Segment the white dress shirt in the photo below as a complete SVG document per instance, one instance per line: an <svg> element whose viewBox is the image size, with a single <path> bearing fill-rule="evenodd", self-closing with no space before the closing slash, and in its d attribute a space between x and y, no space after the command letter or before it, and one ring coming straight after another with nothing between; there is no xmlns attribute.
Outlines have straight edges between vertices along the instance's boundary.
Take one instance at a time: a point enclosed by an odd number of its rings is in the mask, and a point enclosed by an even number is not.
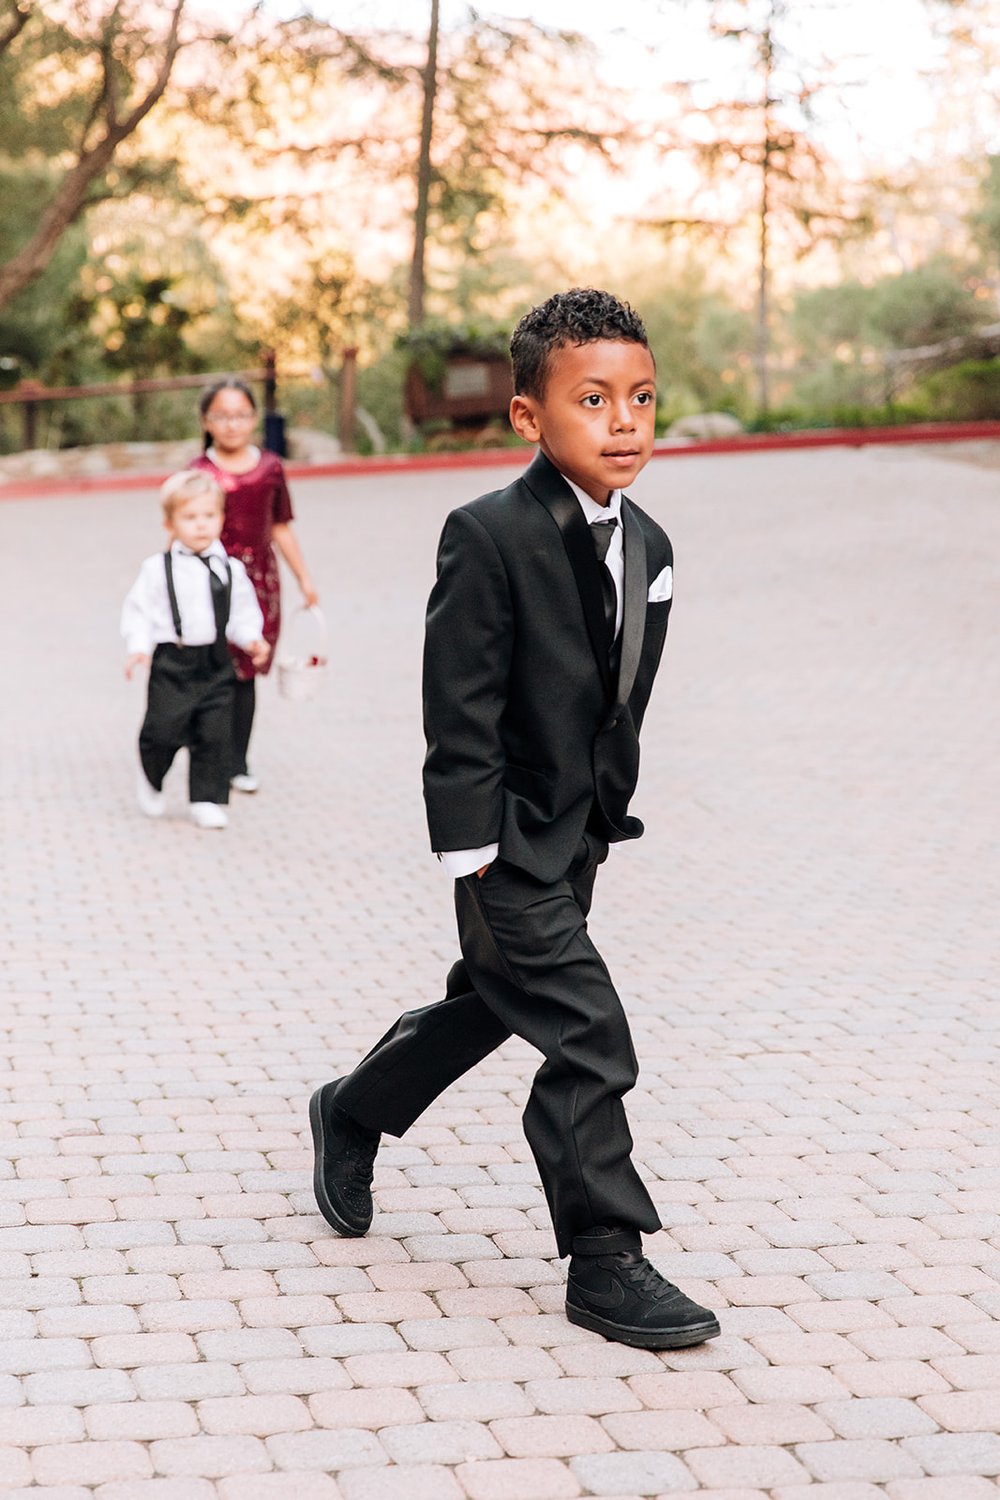
<svg viewBox="0 0 1000 1500"><path fill-rule="evenodd" d="M176 642L163 553L145 559L137 577L124 602L121 618L121 631L128 653L151 655L156 644ZM198 556L175 539L170 546L175 593L181 619L183 644L193 646L213 644L216 638L216 623L208 570ZM224 581L227 560L231 571L232 583L229 619L226 630L227 639L243 649L262 638L263 619L254 588L241 561L227 556L220 542L214 541L202 555L210 559L209 567Z"/></svg>
<svg viewBox="0 0 1000 1500"><path fill-rule="evenodd" d="M604 523L615 520L616 524L605 560L615 585L617 600L615 638L621 629L623 614L624 575L624 552L621 515L622 491L612 490L607 505L601 505L570 481L566 480L582 508L588 526L595 522ZM458 879L477 871L494 860L498 854L500 844L496 842L478 849L455 851L440 851L439 858L444 872L452 879Z"/></svg>

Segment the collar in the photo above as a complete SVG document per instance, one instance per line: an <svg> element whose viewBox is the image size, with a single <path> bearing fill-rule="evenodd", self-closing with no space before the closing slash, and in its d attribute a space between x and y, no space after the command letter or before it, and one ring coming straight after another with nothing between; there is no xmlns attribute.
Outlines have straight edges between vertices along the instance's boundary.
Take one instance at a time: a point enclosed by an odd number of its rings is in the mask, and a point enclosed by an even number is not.
<svg viewBox="0 0 1000 1500"><path fill-rule="evenodd" d="M219 463L219 457L214 445L211 445L204 451L204 455L222 474L234 474ZM243 477L261 462L262 451L256 444L249 444L248 449L253 460L251 469L241 472L233 477Z"/></svg>
<svg viewBox="0 0 1000 1500"><path fill-rule="evenodd" d="M620 489L611 490L608 505L600 505L584 491L563 475L565 482L570 486L582 509L587 523L606 522L615 519L621 525L621 513L622 493Z"/></svg>
<svg viewBox="0 0 1000 1500"><path fill-rule="evenodd" d="M214 557L225 560L227 555L219 539L214 540L201 554L196 553L175 538L171 543L170 552L176 556L195 556Z"/></svg>

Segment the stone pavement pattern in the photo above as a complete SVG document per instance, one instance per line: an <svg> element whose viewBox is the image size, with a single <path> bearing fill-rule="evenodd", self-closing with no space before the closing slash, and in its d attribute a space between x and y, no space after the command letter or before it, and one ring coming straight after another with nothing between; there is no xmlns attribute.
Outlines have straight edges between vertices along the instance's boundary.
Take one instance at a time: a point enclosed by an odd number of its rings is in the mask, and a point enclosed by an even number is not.
<svg viewBox="0 0 1000 1500"><path fill-rule="evenodd" d="M131 804L141 688L123 682L116 612L141 558L161 544L155 498L147 493L0 503L0 570L7 625L3 670L0 1071L0 1495L69 1500L523 1500L703 1493L722 1500L997 1500L1000 1471L1000 1099L997 1092L996 930L1000 888L995 792L1000 696L996 627L1000 518L996 474L925 448L655 460L636 492L675 538L678 594L666 659L647 725L639 810L649 834L602 870L593 925L632 1014L643 1075L630 1103L638 1156L667 1228L647 1245L661 1270L721 1312L723 1337L702 1349L662 1355L611 1345L563 1321L562 1274L519 1119L534 1062L523 1044L510 1043L379 1154L375 1226L365 1241L335 1238L313 1208L305 1104L312 1087L354 1063L400 1009L436 998L455 947L449 889L427 853L420 796L419 649L437 534L446 510L512 471L299 482L300 530L337 642L331 684L316 703L289 703L264 685L255 750L263 791L236 804L226 834L198 832L184 820L181 769L168 784L174 817L152 825Z"/></svg>

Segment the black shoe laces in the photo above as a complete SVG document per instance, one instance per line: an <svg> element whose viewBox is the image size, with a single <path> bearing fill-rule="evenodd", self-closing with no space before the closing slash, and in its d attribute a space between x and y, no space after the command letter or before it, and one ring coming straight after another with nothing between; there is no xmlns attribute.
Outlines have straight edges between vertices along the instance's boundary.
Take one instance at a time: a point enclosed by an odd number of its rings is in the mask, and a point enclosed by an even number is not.
<svg viewBox="0 0 1000 1500"><path fill-rule="evenodd" d="M635 1260L621 1258L619 1262L620 1270L638 1293L660 1300L675 1296L678 1289L663 1277L647 1258L640 1257Z"/></svg>
<svg viewBox="0 0 1000 1500"><path fill-rule="evenodd" d="M358 1185L365 1188L369 1185L373 1171L374 1161L379 1143L378 1136L370 1140L357 1135L348 1145L345 1151L350 1179Z"/></svg>

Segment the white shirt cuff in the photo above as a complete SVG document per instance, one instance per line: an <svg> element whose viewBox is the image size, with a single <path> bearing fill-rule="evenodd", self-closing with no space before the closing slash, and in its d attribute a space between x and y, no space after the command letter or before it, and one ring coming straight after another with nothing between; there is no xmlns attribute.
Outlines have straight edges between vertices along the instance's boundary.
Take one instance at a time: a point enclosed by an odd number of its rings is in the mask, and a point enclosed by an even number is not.
<svg viewBox="0 0 1000 1500"><path fill-rule="evenodd" d="M452 879L458 879L477 871L497 858L500 844L494 843L478 849L454 851L439 851L439 858L445 874Z"/></svg>

